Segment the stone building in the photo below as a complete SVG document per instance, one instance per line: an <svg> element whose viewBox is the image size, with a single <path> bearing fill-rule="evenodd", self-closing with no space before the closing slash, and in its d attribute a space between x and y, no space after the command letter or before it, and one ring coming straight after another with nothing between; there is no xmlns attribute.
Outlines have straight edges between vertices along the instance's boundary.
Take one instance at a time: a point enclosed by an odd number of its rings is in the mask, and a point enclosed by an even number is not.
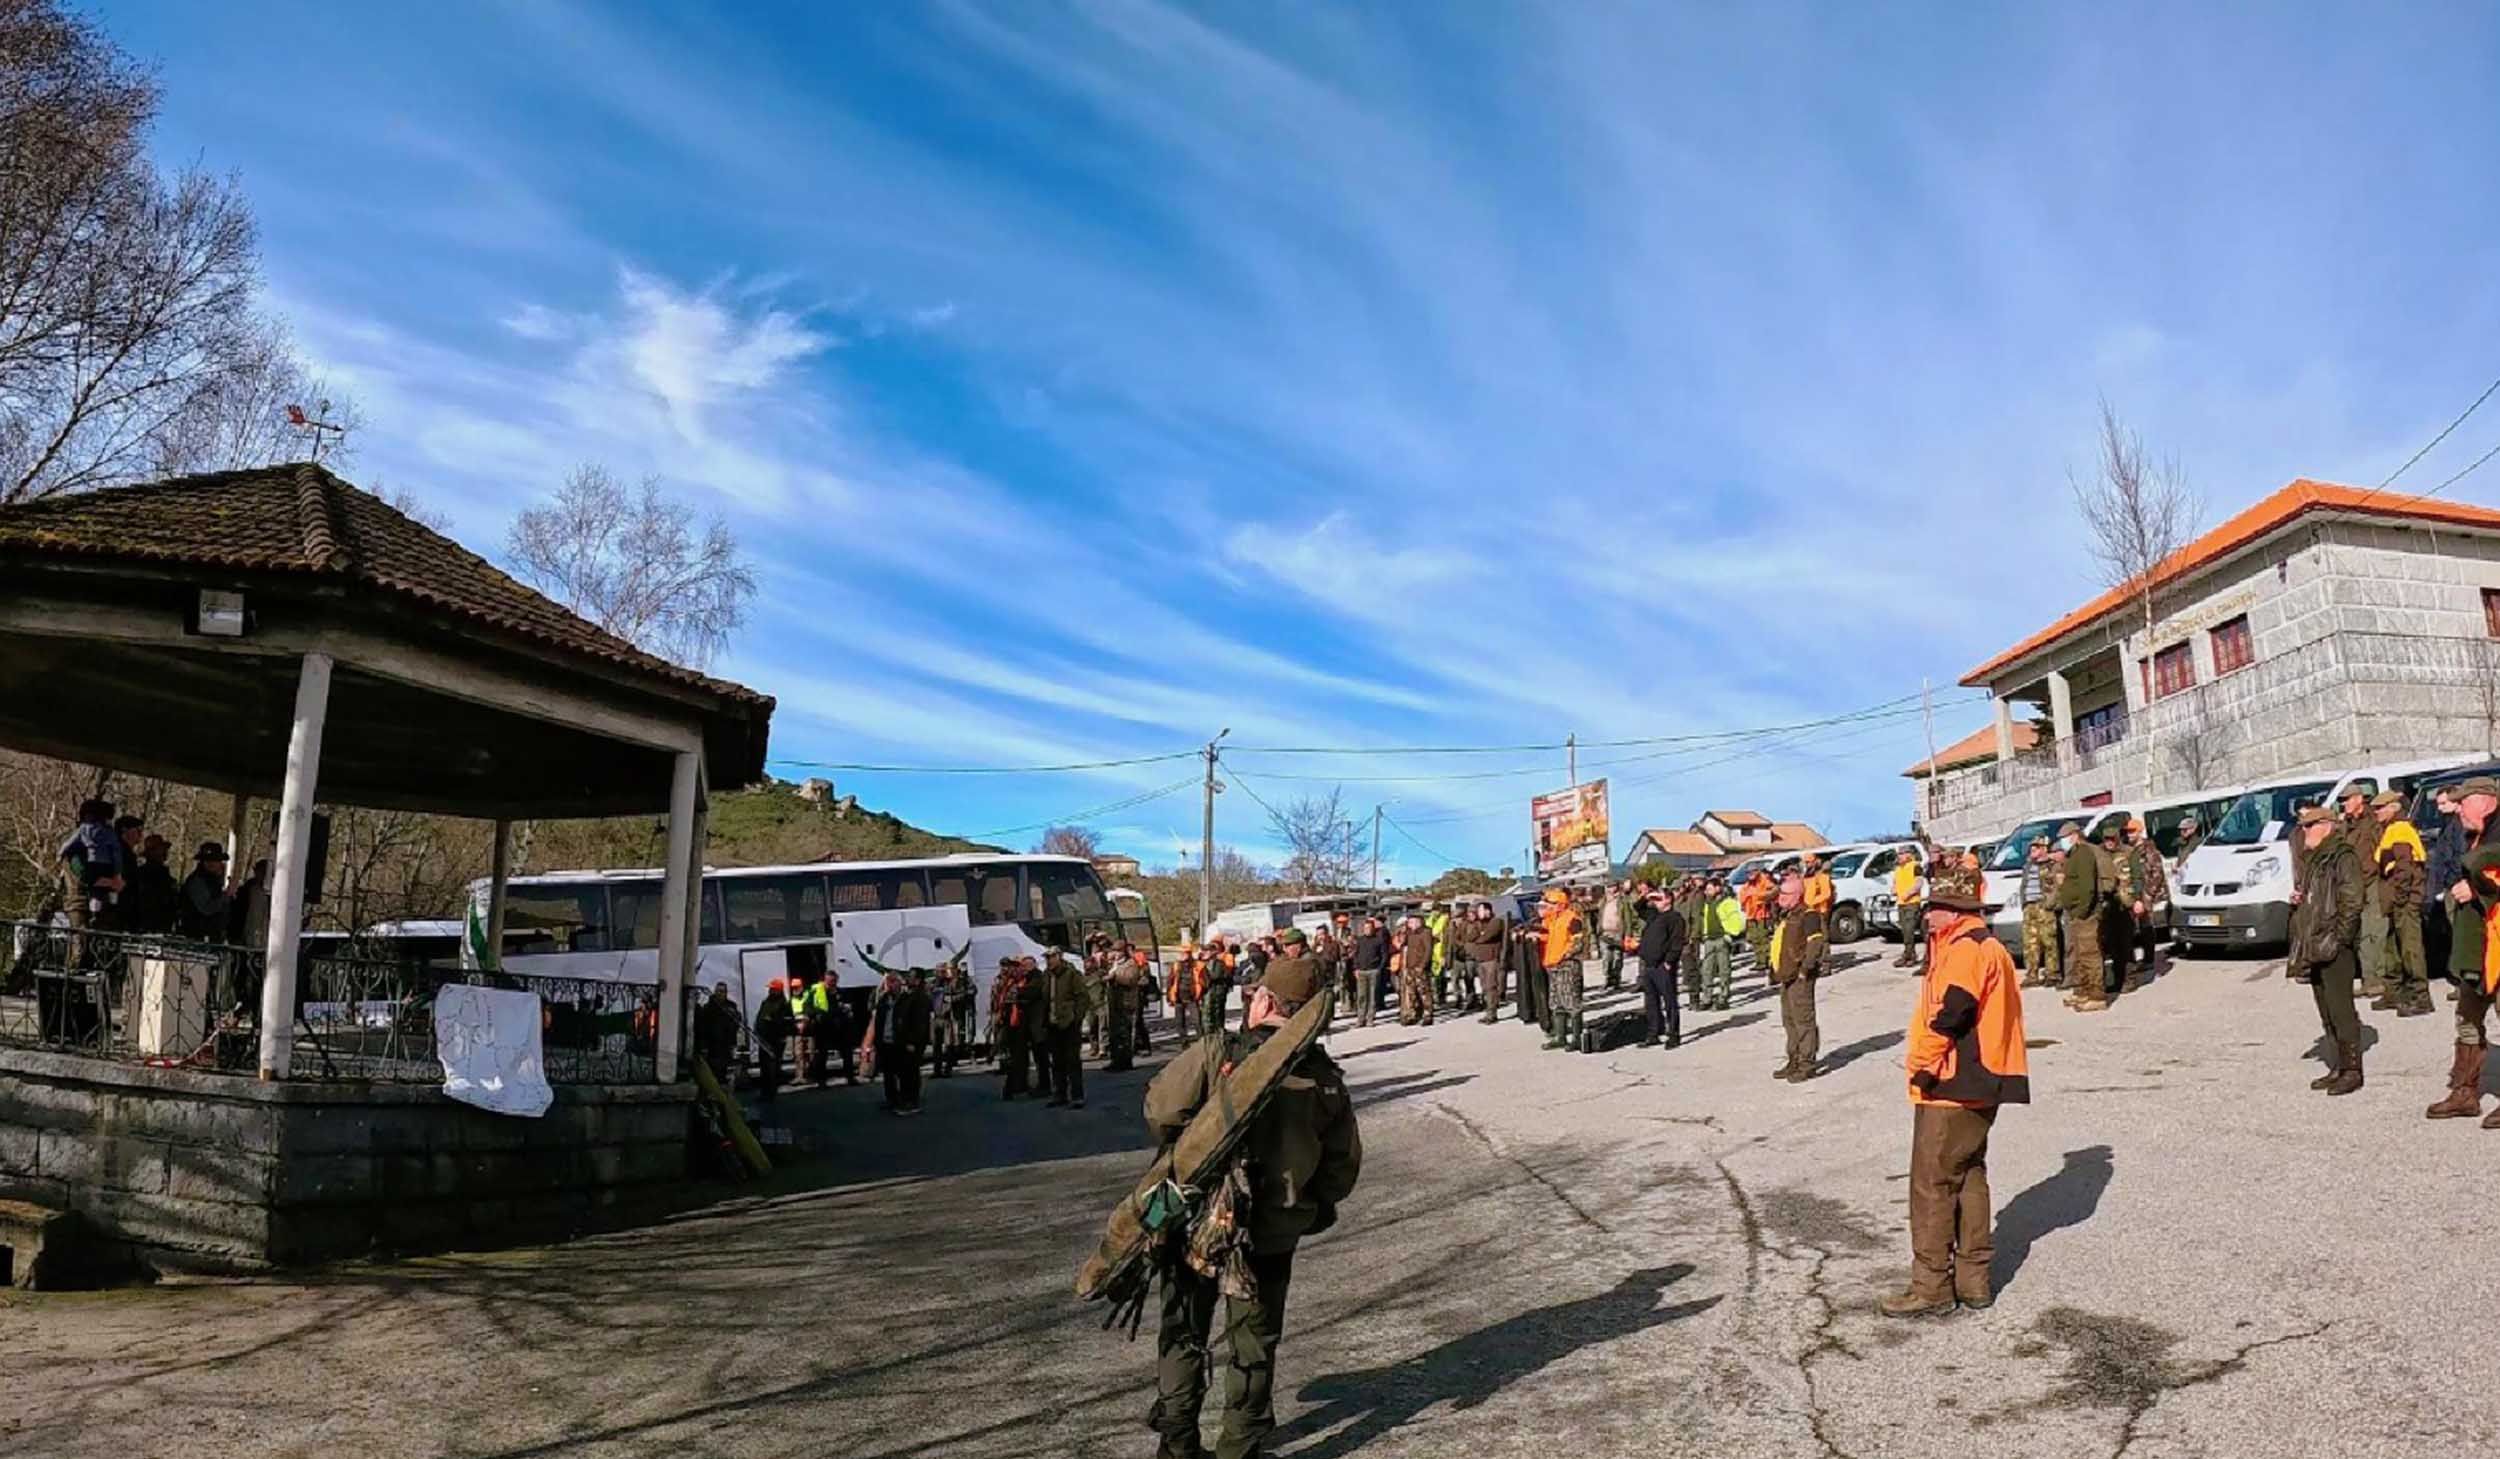
<svg viewBox="0 0 2500 1459"><path fill-rule="evenodd" d="M1977 666L1960 681L1993 696L1995 754L1959 769L1946 767L1918 786L1922 821L1940 840L1985 837L2059 810L2353 764L2489 755L2500 742L2500 510L2299 479L2249 507L2171 556L2152 573L2150 630L2140 589L2111 590ZM2040 725L2036 744L2017 743L2017 711Z"/></svg>

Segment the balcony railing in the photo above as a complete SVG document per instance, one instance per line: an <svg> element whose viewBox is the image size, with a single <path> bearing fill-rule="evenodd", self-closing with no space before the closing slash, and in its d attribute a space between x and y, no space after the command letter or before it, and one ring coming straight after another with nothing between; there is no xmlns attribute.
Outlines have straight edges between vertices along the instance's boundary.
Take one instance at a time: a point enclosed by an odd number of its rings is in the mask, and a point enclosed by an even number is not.
<svg viewBox="0 0 2500 1459"><path fill-rule="evenodd" d="M258 1071L263 954L216 944L22 921L0 923L0 1044L43 1048L150 1066L248 1074ZM490 973L373 957L319 955L306 958L300 970L292 1030L296 1078L321 1080L436 1083L443 1079L431 1016L435 993L446 984L476 983L536 993L542 1005L542 1064L551 1083L640 1083L654 1080L656 989L605 981Z"/></svg>

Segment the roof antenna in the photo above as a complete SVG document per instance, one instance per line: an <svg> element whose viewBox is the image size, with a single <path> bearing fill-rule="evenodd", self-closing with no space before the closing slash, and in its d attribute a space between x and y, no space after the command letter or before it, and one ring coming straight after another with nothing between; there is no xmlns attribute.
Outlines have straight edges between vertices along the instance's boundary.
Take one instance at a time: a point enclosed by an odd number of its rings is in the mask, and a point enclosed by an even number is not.
<svg viewBox="0 0 2500 1459"><path fill-rule="evenodd" d="M285 407L286 420L290 428L311 438L310 462L317 465L321 461L325 446L334 450L346 434L348 427L325 419L331 404L326 398L316 401L313 412L309 415L300 405L290 404Z"/></svg>

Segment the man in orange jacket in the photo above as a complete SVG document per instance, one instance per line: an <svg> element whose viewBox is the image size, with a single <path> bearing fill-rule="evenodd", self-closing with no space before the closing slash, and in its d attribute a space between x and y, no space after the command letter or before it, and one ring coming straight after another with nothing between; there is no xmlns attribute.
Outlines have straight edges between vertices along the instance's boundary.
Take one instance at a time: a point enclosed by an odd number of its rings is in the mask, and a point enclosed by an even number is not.
<svg viewBox="0 0 2500 1459"><path fill-rule="evenodd" d="M1993 1301L1991 1267L1994 1252L1986 1161L1989 1134L1999 1105L2029 1102L2026 1048L2017 973L2010 955L1987 933L1985 904L1965 889L1931 890L1926 915L1930 951L1907 1041L1908 1096L1915 1112L1909 1183L1912 1273L1908 1289L1879 1303L1885 1316L1912 1317L1950 1313L1958 1306L1983 1309Z"/></svg>

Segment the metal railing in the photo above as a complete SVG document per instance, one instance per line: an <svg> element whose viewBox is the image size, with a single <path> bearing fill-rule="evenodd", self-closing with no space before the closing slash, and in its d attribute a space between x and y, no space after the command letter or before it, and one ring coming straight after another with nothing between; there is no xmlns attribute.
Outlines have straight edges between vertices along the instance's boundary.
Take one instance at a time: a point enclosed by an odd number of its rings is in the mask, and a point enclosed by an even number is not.
<svg viewBox="0 0 2500 1459"><path fill-rule="evenodd" d="M0 1044L51 1049L122 1062L238 1073L258 1071L264 955L230 946L48 923L0 921ZM443 1079L432 1015L435 994L447 984L473 983L535 993L541 1002L543 1068L553 1083L640 1083L655 1079L656 989L607 981L491 973L366 955L351 946L349 954L309 954L300 965L291 1031L293 1076L299 1079L431 1083Z"/></svg>

